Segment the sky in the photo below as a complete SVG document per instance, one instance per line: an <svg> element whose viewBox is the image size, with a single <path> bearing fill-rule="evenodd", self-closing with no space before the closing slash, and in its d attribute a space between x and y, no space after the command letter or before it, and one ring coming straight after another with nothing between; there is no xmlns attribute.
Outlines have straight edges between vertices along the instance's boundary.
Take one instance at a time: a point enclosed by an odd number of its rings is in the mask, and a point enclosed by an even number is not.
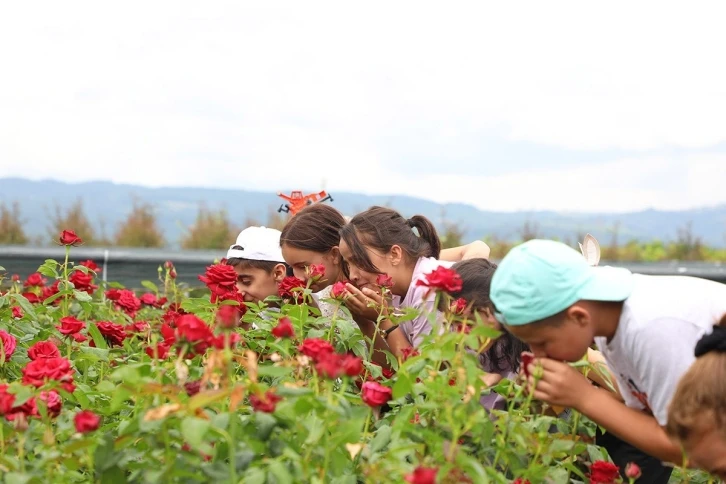
<svg viewBox="0 0 726 484"><path fill-rule="evenodd" d="M441 2L249 2L156 0L115 2L11 2L0 8L0 176L75 181L104 180L148 186L222 187L276 192L297 189L411 195L442 202L462 202L497 211L535 210L625 212L650 208L676 210L726 203L726 82L724 2Z"/></svg>

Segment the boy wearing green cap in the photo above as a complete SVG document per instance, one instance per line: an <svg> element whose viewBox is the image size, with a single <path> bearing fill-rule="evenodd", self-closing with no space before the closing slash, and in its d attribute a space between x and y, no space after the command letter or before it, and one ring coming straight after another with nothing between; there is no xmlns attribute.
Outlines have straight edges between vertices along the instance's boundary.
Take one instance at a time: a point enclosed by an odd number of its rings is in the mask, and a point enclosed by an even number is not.
<svg viewBox="0 0 726 484"><path fill-rule="evenodd" d="M537 381L530 376L529 388L535 398L551 404L575 409L624 441L661 460L682 464L682 451L665 433L668 405L680 378L693 363L695 343L714 326L726 312L726 285L692 277L639 275L622 268L591 267L579 252L559 242L544 240L532 240L513 248L501 262L492 279L491 299L496 309L494 317L514 335L529 345L537 359L528 369L534 372L534 364L542 367L542 376ZM594 340L615 377L625 403L618 400L609 392L594 387L578 372L566 363L580 360Z"/></svg>

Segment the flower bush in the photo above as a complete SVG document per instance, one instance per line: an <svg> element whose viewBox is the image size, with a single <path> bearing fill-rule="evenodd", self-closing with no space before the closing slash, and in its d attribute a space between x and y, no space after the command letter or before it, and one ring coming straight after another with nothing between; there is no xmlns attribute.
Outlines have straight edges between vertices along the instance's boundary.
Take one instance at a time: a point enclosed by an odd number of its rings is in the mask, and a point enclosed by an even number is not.
<svg viewBox="0 0 726 484"><path fill-rule="evenodd" d="M361 332L344 321L322 317L310 304L310 289L298 280L288 280L282 289L279 312L262 304L242 304L227 266L213 264L200 279L210 290L195 298L191 288L177 285L173 263L159 267L159 282L143 281L144 294L99 279L92 261L75 264L69 258L71 247L83 241L65 232L59 239L68 252L64 262L49 260L24 281L17 277L5 278L5 291L0 298L0 468L5 482L240 482L251 483L328 482L491 483L526 482L621 482L605 451L592 444L596 427L584 417L561 418L526 397L516 382L505 381L487 389L476 358L466 350L497 334L482 326L428 338L423 345L400 360L390 357L391 370L370 363L371 353ZM487 411L479 404L480 395L493 391L508 397L508 411ZM435 273L429 280L433 288L455 286L458 282ZM343 287L336 287L330 302L343 306ZM454 310L447 325L458 318Z"/></svg>

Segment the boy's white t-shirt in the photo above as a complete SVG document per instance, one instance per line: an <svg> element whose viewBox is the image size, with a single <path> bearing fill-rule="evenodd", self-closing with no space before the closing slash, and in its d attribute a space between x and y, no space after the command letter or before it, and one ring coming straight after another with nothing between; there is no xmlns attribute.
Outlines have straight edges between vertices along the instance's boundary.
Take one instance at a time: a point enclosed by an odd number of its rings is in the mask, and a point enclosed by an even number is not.
<svg viewBox="0 0 726 484"><path fill-rule="evenodd" d="M416 308L421 312L415 319L400 323L398 331L402 331L411 345L415 348L419 346L425 335L431 333L431 326L427 316L436 309L434 307L436 296L436 292L424 286L417 286L418 280L425 280L425 276L440 266L451 267L455 262L437 260L431 256L427 258L419 258L414 269L411 283L405 296L402 301L397 295L392 298L393 307L398 309L405 308ZM436 320L441 320L438 316Z"/></svg>
<svg viewBox="0 0 726 484"><path fill-rule="evenodd" d="M614 375L627 406L651 412L661 426L666 425L668 406L681 377L695 360L694 352L696 344L703 335L711 332L713 327L726 312L726 285L704 279L682 276L652 276L633 274L634 285L630 297L624 301L623 308L616 333L609 343L602 337L596 337L595 341Z"/></svg>

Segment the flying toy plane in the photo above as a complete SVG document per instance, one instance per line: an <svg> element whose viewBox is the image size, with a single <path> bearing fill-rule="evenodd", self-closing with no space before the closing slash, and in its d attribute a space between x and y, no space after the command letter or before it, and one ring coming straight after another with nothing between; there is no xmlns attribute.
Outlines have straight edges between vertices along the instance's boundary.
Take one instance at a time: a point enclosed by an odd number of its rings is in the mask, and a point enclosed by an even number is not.
<svg viewBox="0 0 726 484"><path fill-rule="evenodd" d="M276 194L288 202L287 204L282 204L278 210L278 212L290 213L292 217L303 208L314 203L322 202L330 200L332 203L333 199L325 190L318 193L303 195L302 191L292 191L289 196L281 193Z"/></svg>

